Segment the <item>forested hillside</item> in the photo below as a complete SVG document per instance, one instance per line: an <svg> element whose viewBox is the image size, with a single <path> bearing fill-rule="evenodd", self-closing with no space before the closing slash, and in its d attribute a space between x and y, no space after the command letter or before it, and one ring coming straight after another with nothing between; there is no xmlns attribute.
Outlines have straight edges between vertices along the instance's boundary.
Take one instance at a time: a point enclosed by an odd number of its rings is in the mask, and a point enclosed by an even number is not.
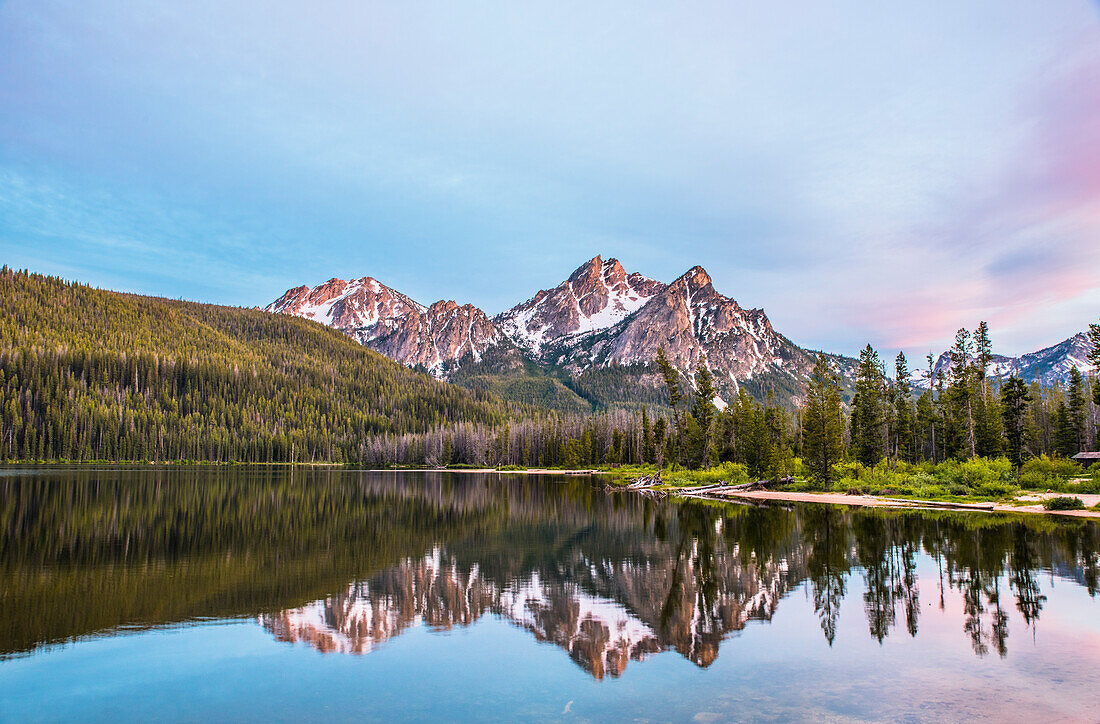
<svg viewBox="0 0 1100 724"><path fill-rule="evenodd" d="M494 425L505 421L509 411L491 394L455 387L410 370L354 342L340 332L299 318L249 310L111 292L6 268L0 271L0 389L3 427L0 431L0 459L279 461L359 461L365 440L375 435L421 432L458 421Z"/></svg>

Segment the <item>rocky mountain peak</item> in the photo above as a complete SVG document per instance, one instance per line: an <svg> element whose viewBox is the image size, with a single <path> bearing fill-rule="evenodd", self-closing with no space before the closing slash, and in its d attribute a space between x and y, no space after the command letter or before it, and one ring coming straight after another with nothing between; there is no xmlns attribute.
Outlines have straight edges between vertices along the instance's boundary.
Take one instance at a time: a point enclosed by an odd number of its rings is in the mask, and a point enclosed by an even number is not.
<svg viewBox="0 0 1100 724"><path fill-rule="evenodd" d="M487 348L503 341L499 331L485 313L472 305L460 305L452 300L441 300L427 307L388 287L368 275L348 281L333 278L313 288L304 285L291 289L267 307L266 311L304 317L333 327L382 354L411 366L421 366L441 376L447 364L468 357L478 360Z"/></svg>
<svg viewBox="0 0 1100 724"><path fill-rule="evenodd" d="M539 354L543 347L575 336L606 329L618 323L645 305L664 285L637 273L628 274L617 259L596 256L576 269L566 280L553 289L540 291L536 296L498 316L496 320L502 331L520 347Z"/></svg>
<svg viewBox="0 0 1100 724"><path fill-rule="evenodd" d="M581 284L599 279L603 271L604 263L601 255L597 255L577 268L569 277L567 281L573 284Z"/></svg>
<svg viewBox="0 0 1100 724"><path fill-rule="evenodd" d="M362 277L348 281L333 278L313 288L303 285L289 290L277 300L266 307L266 311L299 316L344 330L371 327L385 320L404 316L411 313L422 313L426 308L408 297L382 284L372 277Z"/></svg>
<svg viewBox="0 0 1100 724"><path fill-rule="evenodd" d="M367 346L406 365L423 367L444 378L458 370L469 371L468 360L479 366L475 374L531 374L532 369L578 377L600 378L605 368L624 366L631 370L609 369L604 380L617 380L605 387L621 397L595 399L595 403L630 399L640 385L655 389L660 384L649 365L662 347L675 367L689 374L704 360L714 376L719 396L728 401L743 385L758 397L773 389L784 400L799 400L815 357L776 331L762 308L747 309L715 289L713 279L702 266L693 266L668 285L624 268L618 259L597 255L575 269L565 280L492 319L476 306L443 299L427 307L367 276L345 281L335 277L313 288L303 285L288 290L265 310L304 317L334 327ZM1067 381L1072 367L1087 375L1094 368L1087 362L1088 340L1083 332L1049 348L1018 357L995 356L987 374L995 378L1014 374L1048 384ZM854 361L836 356L845 377L851 377ZM927 386L925 376L914 370L914 385ZM950 359L942 355L935 369L947 371ZM583 406L582 394L572 390L567 395Z"/></svg>
<svg viewBox="0 0 1100 724"><path fill-rule="evenodd" d="M696 265L690 269L669 286L673 286L681 282L693 290L702 290L709 287L713 290L712 279L702 266Z"/></svg>

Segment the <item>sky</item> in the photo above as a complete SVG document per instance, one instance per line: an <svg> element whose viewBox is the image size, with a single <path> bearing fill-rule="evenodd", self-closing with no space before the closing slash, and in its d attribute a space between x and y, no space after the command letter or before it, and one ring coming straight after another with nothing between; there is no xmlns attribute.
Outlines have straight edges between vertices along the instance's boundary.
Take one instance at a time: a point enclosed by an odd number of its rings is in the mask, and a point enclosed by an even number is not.
<svg viewBox="0 0 1100 724"><path fill-rule="evenodd" d="M1100 318L1100 5L1095 0L691 2L296 2L0 0L0 261L112 289L241 306L265 305L291 286L369 275L425 303L444 298L476 304L493 315L557 283L597 253L667 283L698 263L708 270L717 289L747 307L764 307L777 330L804 346L851 354L869 342L888 356L899 348L918 358L948 346L956 329L988 320L997 353L1018 354L1059 342Z"/></svg>

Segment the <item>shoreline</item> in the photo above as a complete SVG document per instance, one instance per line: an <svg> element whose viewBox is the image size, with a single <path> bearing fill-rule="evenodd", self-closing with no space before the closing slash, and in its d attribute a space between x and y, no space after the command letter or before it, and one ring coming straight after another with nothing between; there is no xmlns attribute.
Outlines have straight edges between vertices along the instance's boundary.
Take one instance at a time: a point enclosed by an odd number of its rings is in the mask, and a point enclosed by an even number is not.
<svg viewBox="0 0 1100 724"><path fill-rule="evenodd" d="M1100 494L1040 492L1034 491L1024 492L1016 498L1017 504L989 500L952 502L827 492L804 492L763 490L741 491L725 491L695 490L695 486L648 488L634 491L612 483L624 492L657 492L677 497L727 502L739 500L823 504L875 508L937 510L962 512L1013 513L1037 514L1086 519L1100 519L1100 510L1092 510L1093 506L1100 504ZM84 467L117 466L125 468L139 468L149 466L174 467L231 466L287 466L321 468L332 468L371 473L432 472L436 473L586 476L590 477L616 475L614 471L591 469L522 468L518 469L425 467L389 468L359 468L339 463L313 462L246 463L234 462L133 462L102 461L90 462L9 462L0 464L0 469L27 467ZM1042 505L1042 500L1066 495L1080 498L1085 506L1085 510L1047 510Z"/></svg>
<svg viewBox="0 0 1100 724"><path fill-rule="evenodd" d="M1046 498L1059 497L1059 493L1028 493L1016 499L1023 501L1035 501L1035 504L1015 505L1001 502L987 501L960 504L957 508L944 507L942 501L924 501L917 499L904 502L900 499L887 499L880 496L822 492L749 491L704 493L690 496L690 488L666 491L673 496L689 493L689 497L703 498L712 500L735 499L805 503L817 503L863 507L903 509L941 509L945 511L967 512L1016 513L1042 514L1091 519L1100 519L1100 510L1048 510L1042 507L1041 501ZM1088 508L1100 502L1100 494L1076 494ZM965 507L968 505L987 505L993 508Z"/></svg>

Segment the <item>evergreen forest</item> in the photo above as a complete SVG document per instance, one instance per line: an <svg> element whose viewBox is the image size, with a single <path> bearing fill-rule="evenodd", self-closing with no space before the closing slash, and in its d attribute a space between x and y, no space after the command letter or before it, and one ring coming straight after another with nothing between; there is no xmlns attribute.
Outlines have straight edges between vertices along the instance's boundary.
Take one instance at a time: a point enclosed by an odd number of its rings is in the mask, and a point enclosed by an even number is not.
<svg viewBox="0 0 1100 724"><path fill-rule="evenodd" d="M648 400L593 413L580 406L549 409L538 403L546 396L572 394L550 377L529 389L528 404L501 402L495 384L449 384L395 363L325 326L292 316L106 291L5 267L0 272L0 400L3 406L0 457L9 461L126 461L299 462L401 465L586 468L631 465L693 470L737 467L741 475L755 478L793 476L830 484L869 472L989 461L995 480L1046 470L1084 450L1095 449L1100 395L1099 382L1072 369L1068 384L1045 387L1016 378L996 379L987 374L993 348L986 323L958 332L947 369L936 371L931 357L920 373L899 353L890 370L870 345L861 352L855 380L842 380L833 359L821 353L798 405L779 404L774 391L744 386L723 410L714 406L714 384L705 363L686 376L660 354L651 369L664 383ZM608 369L585 383L615 389L637 371ZM1100 363L1100 324L1091 325L1091 364Z"/></svg>

